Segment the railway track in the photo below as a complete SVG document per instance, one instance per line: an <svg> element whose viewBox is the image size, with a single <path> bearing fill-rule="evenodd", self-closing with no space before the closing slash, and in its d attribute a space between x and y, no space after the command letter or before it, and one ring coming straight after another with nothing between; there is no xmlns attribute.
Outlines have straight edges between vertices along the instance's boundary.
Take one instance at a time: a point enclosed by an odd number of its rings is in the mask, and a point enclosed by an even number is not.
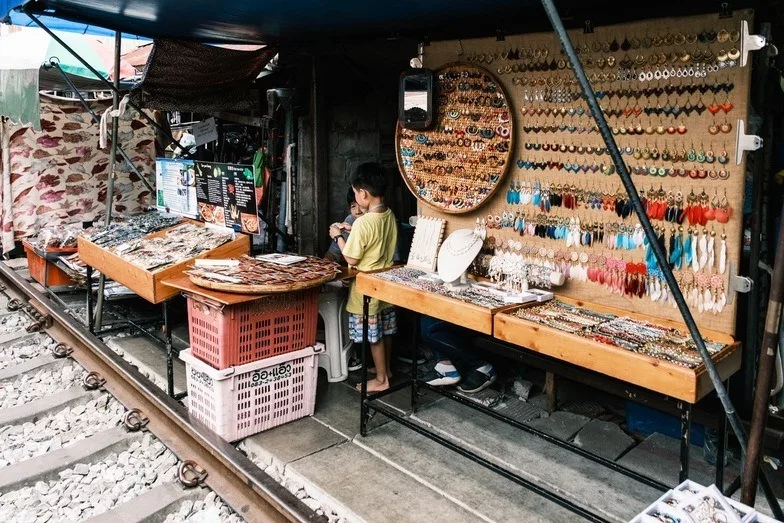
<svg viewBox="0 0 784 523"><path fill-rule="evenodd" d="M167 395L70 316L58 308L5 264L0 263L0 287L8 298L7 311L0 310L0 521L40 522L53 521L214 521L283 522L326 522L328 518L316 512L232 446L189 417L185 407Z"/></svg>

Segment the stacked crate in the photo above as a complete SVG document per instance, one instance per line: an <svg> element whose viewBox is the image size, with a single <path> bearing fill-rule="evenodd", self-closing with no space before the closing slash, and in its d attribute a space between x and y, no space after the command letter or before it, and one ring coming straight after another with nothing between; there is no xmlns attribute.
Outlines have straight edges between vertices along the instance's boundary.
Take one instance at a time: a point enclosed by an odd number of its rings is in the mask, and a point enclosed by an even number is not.
<svg viewBox="0 0 784 523"><path fill-rule="evenodd" d="M311 414L314 410L318 365L317 356L325 347L315 343L318 314L319 287L309 290L264 296L257 300L233 305L224 305L202 295L187 294L191 349L179 353L187 365L187 387L191 414L225 439L233 441Z"/></svg>

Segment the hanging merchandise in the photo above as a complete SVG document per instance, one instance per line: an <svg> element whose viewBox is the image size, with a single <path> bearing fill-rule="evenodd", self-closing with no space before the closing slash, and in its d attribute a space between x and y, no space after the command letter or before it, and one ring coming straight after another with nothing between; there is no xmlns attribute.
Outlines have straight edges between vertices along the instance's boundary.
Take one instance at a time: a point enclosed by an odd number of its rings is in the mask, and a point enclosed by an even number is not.
<svg viewBox="0 0 784 523"><path fill-rule="evenodd" d="M421 216L417 218L412 243L407 262L407 267L416 268L429 272L435 272L437 265L437 259L439 250L443 237L446 221L442 219Z"/></svg>
<svg viewBox="0 0 784 523"><path fill-rule="evenodd" d="M744 165L735 165L737 119L747 119L750 67L740 67L739 40L709 38L711 34L740 34L740 22L751 15L746 11L725 20L707 16L650 21L599 27L590 35L576 30L570 35L620 152L672 270L678 281L694 280L691 304L699 326L732 333L736 306L725 302L729 286L728 261L739 259L741 223L732 212L742 204ZM608 147L598 131L592 112L556 39L548 33L508 36L501 42L475 39L461 47L452 42L432 42L427 50L425 66L453 68L455 57L474 71L491 71L500 90L508 95L512 174L497 195L488 195L479 220L497 244L525 260L549 263L569 277L560 294L673 320L680 317L673 297L618 175ZM425 136L422 144L401 143L401 172L409 180L417 158L438 152L438 145ZM422 188L436 187L463 163L446 153ZM461 97L458 78L436 94L443 102ZM451 126L447 114L434 138L457 139L458 126ZM467 228L478 220L475 216L450 218L449 229ZM448 210L428 207L419 211L426 215L443 217Z"/></svg>
<svg viewBox="0 0 784 523"><path fill-rule="evenodd" d="M449 64L436 71L436 88L437 96L435 125L432 130L410 130L399 127L397 135L398 164L408 187L419 200L437 210L446 213L467 213L481 206L496 192L509 168L514 144L514 126L507 97L503 89L491 74L482 68L463 64Z"/></svg>

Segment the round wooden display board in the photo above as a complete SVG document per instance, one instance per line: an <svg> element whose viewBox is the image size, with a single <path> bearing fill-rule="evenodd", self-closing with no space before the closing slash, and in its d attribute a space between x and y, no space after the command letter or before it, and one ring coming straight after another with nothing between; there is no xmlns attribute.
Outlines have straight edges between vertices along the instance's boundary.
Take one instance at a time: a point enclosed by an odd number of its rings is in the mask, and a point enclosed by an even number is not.
<svg viewBox="0 0 784 523"><path fill-rule="evenodd" d="M453 62L435 71L434 127L428 130L410 130L398 125L396 140L398 166L409 189L420 201L441 212L455 214L471 212L487 202L502 183L510 165L514 142L513 112L509 105L508 96L492 74L478 66Z"/></svg>
<svg viewBox="0 0 784 523"><path fill-rule="evenodd" d="M198 286L218 291L240 294L270 294L292 292L303 290L325 284L334 279L336 275L330 275L320 278L294 284L264 285L238 284L212 281L195 275L189 275L190 281Z"/></svg>

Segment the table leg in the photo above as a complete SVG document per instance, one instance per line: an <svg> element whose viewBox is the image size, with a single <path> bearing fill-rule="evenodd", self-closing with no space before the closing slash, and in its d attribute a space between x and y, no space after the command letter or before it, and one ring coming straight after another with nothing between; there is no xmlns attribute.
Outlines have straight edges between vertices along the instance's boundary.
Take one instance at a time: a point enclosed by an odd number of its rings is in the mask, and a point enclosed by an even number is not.
<svg viewBox="0 0 784 523"><path fill-rule="evenodd" d="M420 350L419 351L420 323L420 315L417 313L413 313L414 324L413 322L412 357L411 380L412 380L411 391L411 404L412 412L416 413L418 405L419 386L417 381L418 377L418 362Z"/></svg>
<svg viewBox="0 0 784 523"><path fill-rule="evenodd" d="M168 300L164 300L162 303L164 336L167 361L167 390L170 397L175 398L173 363L173 347L172 336L169 323Z"/></svg>
<svg viewBox="0 0 784 523"><path fill-rule="evenodd" d="M551 414L557 410L557 380L556 375L550 372L546 372L545 383L544 389L547 396L547 410Z"/></svg>
<svg viewBox="0 0 784 523"><path fill-rule="evenodd" d="M366 436L367 432L367 425L369 412L366 404L367 396L367 390L369 349L368 334L369 310L370 298L367 296L363 296L362 355L362 380L360 388L361 396L361 407L360 432L362 436Z"/></svg>
<svg viewBox="0 0 784 523"><path fill-rule="evenodd" d="M88 329L91 333L95 334L93 310L92 283L93 268L89 265L86 266L87 286L87 323Z"/></svg>
<svg viewBox="0 0 784 523"><path fill-rule="evenodd" d="M724 469L725 451L726 453L727 419L726 414L723 409L722 409L719 415L718 422L718 438L716 458L716 474L715 483L718 489L723 492Z"/></svg>
<svg viewBox="0 0 784 523"><path fill-rule="evenodd" d="M680 464L679 483L684 481L689 478L690 440L692 404L681 401L679 405L681 416L680 460Z"/></svg>

